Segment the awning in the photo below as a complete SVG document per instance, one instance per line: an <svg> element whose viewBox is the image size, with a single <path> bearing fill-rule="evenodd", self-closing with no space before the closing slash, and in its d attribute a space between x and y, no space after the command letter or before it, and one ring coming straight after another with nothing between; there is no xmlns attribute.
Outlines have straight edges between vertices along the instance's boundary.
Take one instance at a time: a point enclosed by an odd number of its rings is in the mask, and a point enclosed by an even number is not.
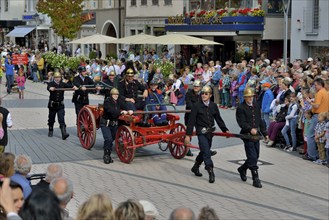
<svg viewBox="0 0 329 220"><path fill-rule="evenodd" d="M23 37L28 34L36 28L34 27L15 27L15 29L10 32L5 36L7 37Z"/></svg>

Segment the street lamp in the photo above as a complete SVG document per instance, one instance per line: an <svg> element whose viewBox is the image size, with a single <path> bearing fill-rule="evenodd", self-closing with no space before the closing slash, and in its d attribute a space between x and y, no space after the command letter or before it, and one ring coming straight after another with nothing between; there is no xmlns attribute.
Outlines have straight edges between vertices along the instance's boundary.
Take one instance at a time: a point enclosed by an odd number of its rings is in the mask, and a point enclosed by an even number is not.
<svg viewBox="0 0 329 220"><path fill-rule="evenodd" d="M283 60L285 67L287 64L287 49L288 33L288 16L291 0L282 0L284 8L284 47L283 56Z"/></svg>
<svg viewBox="0 0 329 220"><path fill-rule="evenodd" d="M37 29L38 25L39 15L40 14L36 13L33 15L35 22L35 28L36 32L35 37L36 37L35 42L35 49L38 49L38 33Z"/></svg>

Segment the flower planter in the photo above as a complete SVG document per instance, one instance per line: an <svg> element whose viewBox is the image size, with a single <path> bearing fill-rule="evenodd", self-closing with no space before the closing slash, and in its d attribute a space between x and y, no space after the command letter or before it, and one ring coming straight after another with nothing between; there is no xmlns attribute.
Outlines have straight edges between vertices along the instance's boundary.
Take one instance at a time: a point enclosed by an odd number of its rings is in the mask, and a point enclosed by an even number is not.
<svg viewBox="0 0 329 220"><path fill-rule="evenodd" d="M222 23L263 23L264 21L264 17L260 17L244 16L233 16L229 17L222 17Z"/></svg>

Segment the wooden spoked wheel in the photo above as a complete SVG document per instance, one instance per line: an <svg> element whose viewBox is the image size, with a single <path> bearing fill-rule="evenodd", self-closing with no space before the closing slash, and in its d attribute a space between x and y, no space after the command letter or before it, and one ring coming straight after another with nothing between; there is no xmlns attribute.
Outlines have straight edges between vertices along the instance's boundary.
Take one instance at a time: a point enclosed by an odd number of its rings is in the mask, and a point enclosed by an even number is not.
<svg viewBox="0 0 329 220"><path fill-rule="evenodd" d="M92 148L95 143L96 137L96 122L92 110L87 107L83 107L80 111L78 115L77 127L78 131L78 136L81 144L83 148L88 149L88 150Z"/></svg>
<svg viewBox="0 0 329 220"><path fill-rule="evenodd" d="M174 158L179 159L183 158L185 156L189 149L190 148L183 145L185 144L177 144L170 141L169 140L168 146L171 153ZM178 132L184 132L186 131L186 127L182 124L181 123L177 123L176 125L175 123L175 129L174 127L171 131L170 129L170 134L174 134ZM184 143L184 139L185 137L183 134L182 136L174 138L173 141L177 142Z"/></svg>
<svg viewBox="0 0 329 220"><path fill-rule="evenodd" d="M130 163L134 158L135 152L135 148L128 148L135 145L134 136L132 131L128 126L124 125L123 125L118 128L116 135L115 143L116 149L117 154L121 162L128 163Z"/></svg>

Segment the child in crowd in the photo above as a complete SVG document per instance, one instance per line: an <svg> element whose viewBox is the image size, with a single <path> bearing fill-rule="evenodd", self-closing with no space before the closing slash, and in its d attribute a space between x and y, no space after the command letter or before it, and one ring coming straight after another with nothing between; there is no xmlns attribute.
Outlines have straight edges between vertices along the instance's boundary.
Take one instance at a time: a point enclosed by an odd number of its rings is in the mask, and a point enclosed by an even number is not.
<svg viewBox="0 0 329 220"><path fill-rule="evenodd" d="M304 128L303 133L304 141L304 145L302 153L305 154L307 151L307 136L311 135L310 134L310 130L309 128L311 123L311 119L313 115L311 110L306 110L304 113L304 118L305 116L304 123Z"/></svg>
<svg viewBox="0 0 329 220"><path fill-rule="evenodd" d="M329 113L327 113L327 121L325 127L325 141L326 145L325 143L326 155L326 160L323 164L327 166L329 169Z"/></svg>
<svg viewBox="0 0 329 220"><path fill-rule="evenodd" d="M229 97L230 91L229 93L230 87L230 81L228 71L228 69L223 69L222 74L222 78L220 80L219 86L218 88L220 92L221 105L220 108L224 108L227 109L229 105L228 100L229 102Z"/></svg>
<svg viewBox="0 0 329 220"><path fill-rule="evenodd" d="M286 144L284 150L288 152L296 151L297 141L296 132L297 124L298 108L297 99L295 93L291 93L290 98L290 103L288 109L287 115L285 119L286 119L286 123L284 127L281 132L285 140ZM290 145L290 138L289 140L288 132L290 129L290 133L292 141L292 145Z"/></svg>
<svg viewBox="0 0 329 220"><path fill-rule="evenodd" d="M24 99L24 95L25 85L26 80L24 72L24 68L22 67L19 68L18 76L16 78L18 89L19 95L19 99Z"/></svg>
<svg viewBox="0 0 329 220"><path fill-rule="evenodd" d="M235 110L237 105L236 102L238 96L237 83L237 75L233 74L232 74L230 78L231 82L230 90L231 100L231 110Z"/></svg>
<svg viewBox="0 0 329 220"><path fill-rule="evenodd" d="M325 128L326 124L327 114L326 112L323 112L318 114L318 122L315 127L315 139L319 153L319 159L313 162L320 165L326 160L325 139Z"/></svg>

